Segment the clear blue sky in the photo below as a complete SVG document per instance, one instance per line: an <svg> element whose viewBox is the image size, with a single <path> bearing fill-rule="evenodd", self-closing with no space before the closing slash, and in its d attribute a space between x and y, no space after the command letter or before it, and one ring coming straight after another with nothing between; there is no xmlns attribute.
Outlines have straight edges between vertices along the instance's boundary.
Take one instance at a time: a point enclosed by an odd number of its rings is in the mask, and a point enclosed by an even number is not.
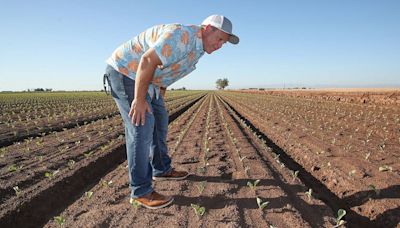
<svg viewBox="0 0 400 228"><path fill-rule="evenodd" d="M222 14L230 18L234 26L234 32L242 39L237 46L228 44L218 51L210 55L205 54L198 63L196 72L170 86L175 88L184 86L191 89L213 89L217 78L227 77L230 82L229 88L264 87L300 86L315 87L400 87L400 1L339 0L291 1L239 1L225 0L181 1L177 0L163 1L148 0L136 1L71 0L25 1L2 1L0 11L0 90L23 90L36 87L70 90L95 90L102 89L102 77L105 66L105 60L119 45L152 25L166 23L200 24L203 19L212 14Z"/></svg>

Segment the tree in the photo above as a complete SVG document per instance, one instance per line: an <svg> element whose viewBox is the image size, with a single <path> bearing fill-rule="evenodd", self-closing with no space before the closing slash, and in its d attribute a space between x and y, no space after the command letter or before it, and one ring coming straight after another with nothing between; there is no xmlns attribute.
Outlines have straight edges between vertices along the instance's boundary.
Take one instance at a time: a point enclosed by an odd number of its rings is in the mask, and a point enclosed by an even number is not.
<svg viewBox="0 0 400 228"><path fill-rule="evenodd" d="M216 81L216 85L217 89L221 89L219 90L223 89L222 90L229 85L229 82L227 78L222 78L224 79L219 79Z"/></svg>

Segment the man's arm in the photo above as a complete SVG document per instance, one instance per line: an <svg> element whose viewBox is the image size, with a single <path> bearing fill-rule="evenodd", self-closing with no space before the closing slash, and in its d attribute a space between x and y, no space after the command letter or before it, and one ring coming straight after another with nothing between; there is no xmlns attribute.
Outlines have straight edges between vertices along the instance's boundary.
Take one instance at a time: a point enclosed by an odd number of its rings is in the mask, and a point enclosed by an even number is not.
<svg viewBox="0 0 400 228"><path fill-rule="evenodd" d="M131 108L129 114L133 123L137 126L140 124L145 125L145 115L146 111L151 113L151 109L146 101L146 96L150 82L152 81L155 69L158 65L162 65L161 61L153 48L151 48L144 53L139 63L137 74L135 81L135 90L134 99L131 105Z"/></svg>

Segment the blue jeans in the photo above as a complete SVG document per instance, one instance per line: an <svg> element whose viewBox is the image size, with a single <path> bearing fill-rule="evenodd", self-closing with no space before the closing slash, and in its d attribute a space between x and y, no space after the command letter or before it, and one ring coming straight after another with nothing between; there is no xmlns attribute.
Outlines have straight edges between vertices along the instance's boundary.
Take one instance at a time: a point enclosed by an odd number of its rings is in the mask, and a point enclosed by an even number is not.
<svg viewBox="0 0 400 228"><path fill-rule="evenodd" d="M153 191L152 182L152 176L159 176L171 170L171 160L168 154L166 139L168 128L168 116L162 96L160 95L158 99L154 96L152 99L147 93L146 99L153 114L146 112L145 118L145 125L136 126L131 122L131 118L128 116L134 96L135 81L125 76L118 72L111 66L107 66L106 73L108 76L108 81L111 88L111 94L117 105L124 123L125 129L126 146L130 186L132 191L130 197L135 198L140 197Z"/></svg>

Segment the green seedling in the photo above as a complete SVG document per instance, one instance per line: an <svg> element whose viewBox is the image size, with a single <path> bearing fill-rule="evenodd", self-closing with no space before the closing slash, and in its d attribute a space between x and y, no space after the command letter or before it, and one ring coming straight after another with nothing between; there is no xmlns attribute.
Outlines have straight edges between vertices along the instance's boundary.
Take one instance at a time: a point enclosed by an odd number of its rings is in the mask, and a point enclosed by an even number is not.
<svg viewBox="0 0 400 228"><path fill-rule="evenodd" d="M204 175L206 172L206 167L202 166L197 168L197 172Z"/></svg>
<svg viewBox="0 0 400 228"><path fill-rule="evenodd" d="M392 171L393 170L391 166L385 165L380 167L379 168L380 173L381 172L388 171Z"/></svg>
<svg viewBox="0 0 400 228"><path fill-rule="evenodd" d="M368 187L375 192L378 197L380 193L380 189L378 189L373 185L369 185Z"/></svg>
<svg viewBox="0 0 400 228"><path fill-rule="evenodd" d="M18 186L14 186L13 188L14 192L15 190L16 196L19 196L21 191Z"/></svg>
<svg viewBox="0 0 400 228"><path fill-rule="evenodd" d="M247 186L248 186L253 190L255 190L256 187L260 181L261 180L257 180L252 183L249 181L247 182Z"/></svg>
<svg viewBox="0 0 400 228"><path fill-rule="evenodd" d="M89 192L85 192L85 196L89 199L92 197L93 193L93 191L87 191Z"/></svg>
<svg viewBox="0 0 400 228"><path fill-rule="evenodd" d="M52 173L48 172L45 172L44 176L45 174L45 178L46 177L50 179L53 177Z"/></svg>
<svg viewBox="0 0 400 228"><path fill-rule="evenodd" d="M207 181L203 181L199 183L195 186L198 188L200 194L202 194L203 190L204 191L206 183L207 183Z"/></svg>
<svg viewBox="0 0 400 228"><path fill-rule="evenodd" d="M335 224L334 228L337 227L338 227L344 224L345 222L345 221L341 219L346 215L346 211L343 209L339 209L337 214L338 214L337 218L336 219L336 226Z"/></svg>
<svg viewBox="0 0 400 228"><path fill-rule="evenodd" d="M8 167L8 171L10 172L14 172L18 170L18 168L16 164L12 164L12 165Z"/></svg>
<svg viewBox="0 0 400 228"><path fill-rule="evenodd" d="M101 146L101 150L104 152L106 149L107 151L108 145L103 145L105 146Z"/></svg>
<svg viewBox="0 0 400 228"><path fill-rule="evenodd" d="M208 161L208 157L206 156L204 156L203 161L204 166L208 166L209 165Z"/></svg>
<svg viewBox="0 0 400 228"><path fill-rule="evenodd" d="M139 202L136 200L132 199L130 202L130 204L131 204L133 208L137 210L140 206Z"/></svg>
<svg viewBox="0 0 400 228"><path fill-rule="evenodd" d="M103 186L106 187L112 187L113 181L111 180L107 182L106 180L103 180L102 183Z"/></svg>
<svg viewBox="0 0 400 228"><path fill-rule="evenodd" d="M93 151L86 151L88 152L84 152L84 156L87 158L88 158L95 152Z"/></svg>
<svg viewBox="0 0 400 228"><path fill-rule="evenodd" d="M68 165L70 169L72 169L76 162L75 161L71 159L71 160L68 161Z"/></svg>
<svg viewBox="0 0 400 228"><path fill-rule="evenodd" d="M7 152L5 147L2 147L0 150L0 157L4 157L4 156L6 153Z"/></svg>
<svg viewBox="0 0 400 228"><path fill-rule="evenodd" d="M311 203L312 198L312 194L313 190L310 188L309 190L304 193L308 196L309 203L310 201Z"/></svg>
<svg viewBox="0 0 400 228"><path fill-rule="evenodd" d="M45 177L50 178L48 179L52 179L56 174L60 172L59 170L56 170L52 172L47 172L45 173Z"/></svg>
<svg viewBox="0 0 400 228"><path fill-rule="evenodd" d="M365 158L365 160L368 160L371 154L371 152L367 152L369 153L366 153Z"/></svg>
<svg viewBox="0 0 400 228"><path fill-rule="evenodd" d="M356 171L357 170L352 170L349 172L349 176L352 177L355 175Z"/></svg>
<svg viewBox="0 0 400 228"><path fill-rule="evenodd" d="M299 172L297 169L296 171L292 171L292 175L293 177L292 182L294 182L298 177Z"/></svg>
<svg viewBox="0 0 400 228"><path fill-rule="evenodd" d="M54 217L54 221L61 226L64 225L65 221L65 218L64 217L60 215L61 216L56 216Z"/></svg>
<svg viewBox="0 0 400 228"><path fill-rule="evenodd" d="M263 210L269 203L269 201L267 201L263 202L259 197L256 198L257 204L260 210Z"/></svg>
<svg viewBox="0 0 400 228"><path fill-rule="evenodd" d="M200 205L195 204L191 204L191 206L194 210L196 215L199 217L203 216L204 215L206 210L205 211L205 207L201 207Z"/></svg>

